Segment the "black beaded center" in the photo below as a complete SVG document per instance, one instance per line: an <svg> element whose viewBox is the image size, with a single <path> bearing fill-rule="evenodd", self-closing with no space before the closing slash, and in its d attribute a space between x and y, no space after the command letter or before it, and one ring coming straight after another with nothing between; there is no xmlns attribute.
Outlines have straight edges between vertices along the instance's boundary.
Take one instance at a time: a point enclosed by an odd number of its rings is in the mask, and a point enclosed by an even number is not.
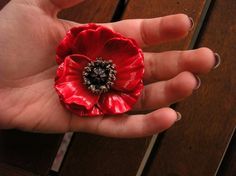
<svg viewBox="0 0 236 176"><path fill-rule="evenodd" d="M110 60L108 61L101 59L103 58L99 58L95 61L91 61L84 69L83 74L84 83L90 91L91 91L96 94L104 93L108 91L114 83L115 79L116 79L115 75L116 75L115 65Z"/></svg>

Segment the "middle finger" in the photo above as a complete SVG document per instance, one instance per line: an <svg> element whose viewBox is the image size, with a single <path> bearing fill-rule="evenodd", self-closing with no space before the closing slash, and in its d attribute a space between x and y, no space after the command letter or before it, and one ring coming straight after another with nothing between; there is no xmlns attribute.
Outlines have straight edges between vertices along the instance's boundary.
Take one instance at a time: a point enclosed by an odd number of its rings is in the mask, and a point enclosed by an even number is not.
<svg viewBox="0 0 236 176"><path fill-rule="evenodd" d="M217 59L216 56L210 49L206 48L200 48L200 49L184 51L171 51L159 53L145 53L144 62L145 66L144 81L145 84L153 83L153 82L165 80L170 79L174 77L180 73L184 71L188 71L193 73L196 74L206 73L210 71L214 66L218 64L216 63Z"/></svg>

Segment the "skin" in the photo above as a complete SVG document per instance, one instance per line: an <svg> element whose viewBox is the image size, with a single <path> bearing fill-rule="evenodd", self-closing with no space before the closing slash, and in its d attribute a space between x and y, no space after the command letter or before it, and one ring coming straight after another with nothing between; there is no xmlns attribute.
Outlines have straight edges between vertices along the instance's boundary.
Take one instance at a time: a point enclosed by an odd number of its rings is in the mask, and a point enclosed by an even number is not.
<svg viewBox="0 0 236 176"><path fill-rule="evenodd" d="M213 68L216 63L214 54L209 48L202 48L194 50L184 51L169 51L162 53L145 53L145 73L144 77L145 87L141 96L134 108L133 115L121 115L114 118L104 117L85 118L73 115L62 106L54 89L54 79L57 66L55 59L55 49L59 41L64 37L66 32L72 27L82 25L72 22L58 19L56 16L60 10L74 5L80 2L80 0L12 0L0 13L0 93L0 128L7 129L15 128L28 131L50 133L60 133L70 131L82 131L106 136L117 137L139 137L151 135L165 130L175 123L178 114L167 106L185 98L192 94L198 84L195 74L207 73ZM189 18L183 14L179 14L159 18L127 20L113 23L102 24L124 35L135 39L141 47L157 44L182 38L188 35L191 25ZM137 111L154 110L150 113L146 114L137 114ZM128 26L132 26L132 31L127 30Z"/></svg>

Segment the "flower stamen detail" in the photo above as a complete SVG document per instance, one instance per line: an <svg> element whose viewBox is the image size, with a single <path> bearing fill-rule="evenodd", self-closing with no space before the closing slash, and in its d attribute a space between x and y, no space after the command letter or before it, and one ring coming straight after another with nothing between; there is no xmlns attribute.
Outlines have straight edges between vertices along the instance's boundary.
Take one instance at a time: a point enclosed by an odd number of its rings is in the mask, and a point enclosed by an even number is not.
<svg viewBox="0 0 236 176"><path fill-rule="evenodd" d="M100 94L103 93L108 92L108 91L114 83L116 76L115 64L113 64L111 60L103 60L103 58L97 58L97 60L89 62L87 66L84 69L83 73L83 77L84 83L89 90L96 94Z"/></svg>

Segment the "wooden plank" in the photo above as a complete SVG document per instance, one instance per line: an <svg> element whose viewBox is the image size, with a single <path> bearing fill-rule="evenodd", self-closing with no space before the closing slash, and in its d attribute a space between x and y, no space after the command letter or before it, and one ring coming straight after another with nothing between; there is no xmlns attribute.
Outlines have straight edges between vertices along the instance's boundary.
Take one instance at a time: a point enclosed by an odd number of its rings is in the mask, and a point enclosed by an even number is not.
<svg viewBox="0 0 236 176"><path fill-rule="evenodd" d="M18 167L31 172L42 175L47 175L51 167L52 162L58 149L62 136L63 135L48 135L28 133L17 131L0 131L0 162L9 164L9 165ZM99 0L95 2L91 0L88 0L82 4L66 10L60 13L59 17L68 20L72 18L76 21L82 22L95 20L101 22L111 21L117 2L116 0ZM0 1L1 8L7 3L7 0ZM0 168L0 171L4 172L4 169ZM70 16L70 14L74 14L74 16ZM92 9L89 11L86 9Z"/></svg>
<svg viewBox="0 0 236 176"><path fill-rule="evenodd" d="M96 22L101 22L99 23L111 21L117 5L118 5L119 1L117 0L96 0L96 2L93 0L87 0L71 8L67 9L63 11L59 14L59 17L65 19L70 20L81 23Z"/></svg>
<svg viewBox="0 0 236 176"><path fill-rule="evenodd" d="M52 162L54 158L58 147L60 143L61 135L53 135L39 134L23 132L18 131L14 130L0 130L0 163L3 163L17 167L37 174L46 175L50 168ZM3 172L1 167L0 171Z"/></svg>
<svg viewBox="0 0 236 176"><path fill-rule="evenodd" d="M75 139L72 141L70 150L69 150L63 166L61 170L60 176L75 176L80 175L87 176L94 175L98 176L111 175L113 176L118 175L127 175L129 172L131 176L136 173L138 169L137 161L141 160L144 154L145 150L143 150L145 144L143 139L119 139L109 138L88 134L80 133L75 135Z"/></svg>
<svg viewBox="0 0 236 176"><path fill-rule="evenodd" d="M72 141L72 142L64 163L61 169L60 176L94 175L95 172L97 176L102 175L135 175L139 172L143 172L138 168L140 164L143 159L145 153L150 153L146 149L148 148L151 137L138 139L114 139L101 137L82 133L77 133ZM147 1L143 0L130 0L123 16L124 19L131 18L147 18L160 16L175 13L185 12L195 20L196 24L198 23L203 8L205 4L205 1L198 2L192 1L183 1L179 4L171 0L167 1L151 0ZM148 50L156 51L174 49L184 49L189 47L194 29L193 32L184 40L182 42L162 45L161 47L155 47ZM158 7L161 10L157 10Z"/></svg>
<svg viewBox="0 0 236 176"><path fill-rule="evenodd" d="M144 170L150 159L151 154L152 156L152 151L155 149L153 149L157 141L158 135L159 134L154 134L156 135L153 135L151 139L147 148L145 149L146 151L143 157L138 169L136 173L136 176L141 176L143 174Z"/></svg>
<svg viewBox="0 0 236 176"><path fill-rule="evenodd" d="M150 170L145 175L149 176L164 175L183 175L200 176L198 175L210 176L214 175L223 156L234 128L236 125L236 111L235 107L236 99L236 64L234 55L236 51L235 45L236 37L236 19L234 18L236 14L236 0L230 0L226 1L220 0L215 0L211 7L211 11L205 24L202 34L199 38L196 47L207 46L220 53L223 60L221 67L207 75L201 77L203 83L201 88L194 94L194 96L177 105L177 110L182 113L183 117L181 121L172 128L166 132L164 137L153 161L150 166Z"/></svg>

